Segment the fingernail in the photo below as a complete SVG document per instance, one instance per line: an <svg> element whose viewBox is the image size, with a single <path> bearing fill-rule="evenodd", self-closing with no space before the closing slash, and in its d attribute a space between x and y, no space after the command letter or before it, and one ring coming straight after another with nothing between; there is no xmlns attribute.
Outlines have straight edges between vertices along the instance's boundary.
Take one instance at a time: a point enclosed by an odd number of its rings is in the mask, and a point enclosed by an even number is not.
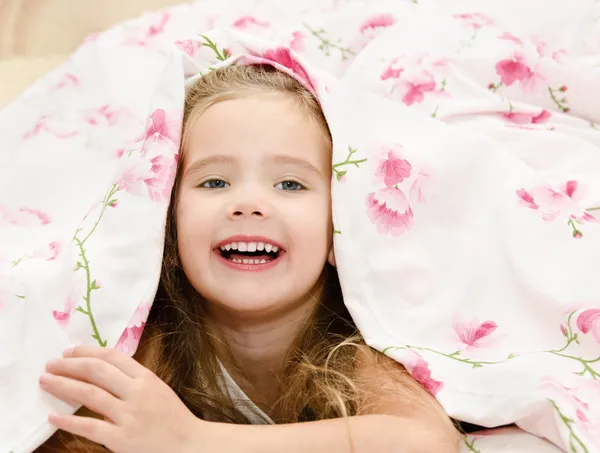
<svg viewBox="0 0 600 453"><path fill-rule="evenodd" d="M49 369L55 366L59 361L60 360L54 359L52 360L48 360L50 361L46 362L46 369Z"/></svg>
<svg viewBox="0 0 600 453"><path fill-rule="evenodd" d="M71 357L73 353L74 349L74 347L67 347L63 352L63 357Z"/></svg>
<svg viewBox="0 0 600 453"><path fill-rule="evenodd" d="M39 379L39 383L42 385L45 385L49 383L52 378L51 374L47 373L43 373L40 377Z"/></svg>

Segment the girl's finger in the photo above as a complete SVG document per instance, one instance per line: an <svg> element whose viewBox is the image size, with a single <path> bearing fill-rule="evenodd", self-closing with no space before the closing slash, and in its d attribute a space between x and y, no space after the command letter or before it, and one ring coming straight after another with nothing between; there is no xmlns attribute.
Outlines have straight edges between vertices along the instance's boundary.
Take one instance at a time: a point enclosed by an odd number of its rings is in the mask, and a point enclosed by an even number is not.
<svg viewBox="0 0 600 453"><path fill-rule="evenodd" d="M103 360L113 365L129 376L133 378L141 377L147 375L150 371L132 358L121 352L116 349L88 346L76 346L76 347L65 350L63 356L69 358L76 358L91 357Z"/></svg>
<svg viewBox="0 0 600 453"><path fill-rule="evenodd" d="M123 408L124 402L103 389L91 384L66 377L53 375L49 373L44 373L40 378L40 385L43 390L64 401L74 406L83 405L92 411L107 418L115 423L119 423Z"/></svg>
<svg viewBox="0 0 600 453"><path fill-rule="evenodd" d="M128 393L132 384L132 379L122 371L110 363L100 359L91 357L84 357L82 358L67 358L49 361L46 365L46 371L54 375L58 375L89 383L101 388L123 400Z"/></svg>
<svg viewBox="0 0 600 453"><path fill-rule="evenodd" d="M110 445L114 436L115 426L105 421L90 417L85 417L73 415L49 414L48 421L57 428L73 434L84 437L101 445Z"/></svg>

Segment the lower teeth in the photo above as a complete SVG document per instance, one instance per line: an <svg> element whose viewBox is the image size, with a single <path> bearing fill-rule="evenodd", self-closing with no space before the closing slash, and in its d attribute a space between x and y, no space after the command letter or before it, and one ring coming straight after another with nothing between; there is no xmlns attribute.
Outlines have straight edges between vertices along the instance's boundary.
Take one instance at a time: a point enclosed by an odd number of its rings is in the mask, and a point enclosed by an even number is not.
<svg viewBox="0 0 600 453"><path fill-rule="evenodd" d="M263 264L267 262L267 260L263 259L257 260L259 259L232 259L231 261L235 263L246 264Z"/></svg>

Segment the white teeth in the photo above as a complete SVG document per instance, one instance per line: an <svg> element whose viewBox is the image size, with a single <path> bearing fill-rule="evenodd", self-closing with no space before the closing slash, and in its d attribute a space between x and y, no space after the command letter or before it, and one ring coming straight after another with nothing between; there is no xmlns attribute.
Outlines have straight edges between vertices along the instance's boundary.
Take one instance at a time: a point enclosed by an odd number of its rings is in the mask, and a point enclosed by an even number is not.
<svg viewBox="0 0 600 453"><path fill-rule="evenodd" d="M260 262L260 264L262 264L266 263L266 260L265 259L261 259Z"/></svg>
<svg viewBox="0 0 600 453"><path fill-rule="evenodd" d="M248 264L250 263L248 262L252 260L244 259L242 260L243 264Z"/></svg>
<svg viewBox="0 0 600 453"><path fill-rule="evenodd" d="M268 253L273 252L277 253L279 251L279 247L268 243L260 242L231 242L220 247L221 250L226 251L231 251L229 250L244 252L248 252L265 251Z"/></svg>

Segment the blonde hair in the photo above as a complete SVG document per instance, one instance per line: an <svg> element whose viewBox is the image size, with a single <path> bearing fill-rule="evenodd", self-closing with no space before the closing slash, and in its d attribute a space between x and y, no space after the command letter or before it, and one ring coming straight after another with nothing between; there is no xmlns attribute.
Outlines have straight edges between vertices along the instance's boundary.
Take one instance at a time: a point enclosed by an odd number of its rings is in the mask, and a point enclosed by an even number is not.
<svg viewBox="0 0 600 453"><path fill-rule="evenodd" d="M205 302L193 288L183 272L177 244L177 229L175 211L180 176L189 127L210 105L259 93L280 93L286 95L322 126L325 139L331 140L326 121L317 99L295 79L269 66L260 65L246 66L231 65L214 71L199 79L188 90L185 102L182 141L182 155L167 218L163 266L158 290L137 355L147 367L151 369L172 388L191 411L200 418L216 421L245 424L250 422L237 408L226 389L216 354L217 346L222 340L211 333L206 325ZM356 372L357 357L368 355L386 371L391 360L366 346L344 304L336 269L326 263L314 294L315 306L310 318L302 327L286 356L279 377L281 394L273 410L275 423L290 423L353 416L368 410L365 403L368 399L361 378ZM409 399L420 386L406 374L400 377ZM75 446L77 451L106 451L101 447L78 441ZM89 445L84 450L82 444Z"/></svg>

